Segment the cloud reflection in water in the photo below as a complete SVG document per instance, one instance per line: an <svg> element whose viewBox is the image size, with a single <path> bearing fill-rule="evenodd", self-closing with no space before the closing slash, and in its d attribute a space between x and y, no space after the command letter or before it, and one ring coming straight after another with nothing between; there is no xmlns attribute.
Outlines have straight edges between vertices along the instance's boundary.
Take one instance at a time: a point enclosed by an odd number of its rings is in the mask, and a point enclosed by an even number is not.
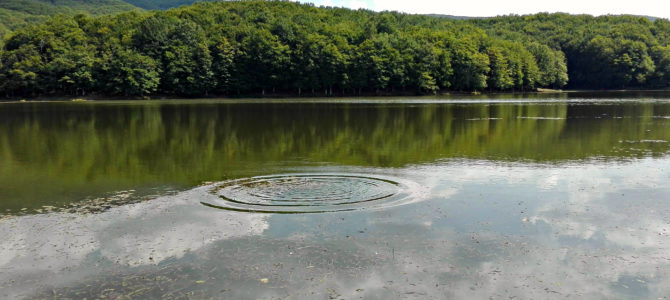
<svg viewBox="0 0 670 300"><path fill-rule="evenodd" d="M81 216L58 214L20 217L0 223L2 295L22 295L31 284L53 288L64 296L86 295L97 298L110 286L121 294L133 292L129 287L146 288L145 298L179 290L186 295L221 298L318 297L382 299L395 298L499 298L516 297L524 299L583 298L596 299L657 298L670 294L670 246L668 242L670 227L670 188L666 183L670 177L670 159L643 159L624 163L592 162L558 165L489 162L465 160L388 170L348 168L358 173L386 172L418 182L429 192L430 198L420 203L378 210L314 215L261 215L215 210L196 204L204 186L175 196L113 209L100 215Z"/></svg>

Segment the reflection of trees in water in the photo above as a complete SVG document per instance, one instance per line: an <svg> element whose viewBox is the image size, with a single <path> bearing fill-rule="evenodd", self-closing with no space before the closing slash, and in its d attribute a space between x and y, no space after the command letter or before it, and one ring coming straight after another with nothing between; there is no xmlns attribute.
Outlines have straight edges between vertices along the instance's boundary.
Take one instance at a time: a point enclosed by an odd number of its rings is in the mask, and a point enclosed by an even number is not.
<svg viewBox="0 0 670 300"><path fill-rule="evenodd" d="M36 197L48 191L61 192L76 189L86 195L97 186L104 186L106 191L138 185L175 184L186 186L224 177L227 173L269 163L303 159L349 165L395 167L447 158L465 158L513 161L524 160L547 162L604 157L615 159L665 154L669 144L645 141L670 140L670 133L665 129L670 121L652 117L656 115L670 115L670 106L657 103L622 103L615 105L583 105L560 103L519 103L398 105L340 104L141 104L83 104L42 104L37 105L5 106L0 121L0 176L5 190ZM35 189L25 188L28 183L39 187Z"/></svg>

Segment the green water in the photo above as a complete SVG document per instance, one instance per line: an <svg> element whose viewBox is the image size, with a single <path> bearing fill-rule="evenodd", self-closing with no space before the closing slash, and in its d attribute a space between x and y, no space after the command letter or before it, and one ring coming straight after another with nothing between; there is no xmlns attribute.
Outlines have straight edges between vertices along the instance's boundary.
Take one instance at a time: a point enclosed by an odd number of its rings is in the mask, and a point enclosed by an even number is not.
<svg viewBox="0 0 670 300"><path fill-rule="evenodd" d="M234 299L311 298L525 298L654 299L670 295L670 144L670 95L659 93L516 97L502 96L437 98L300 100L229 100L0 103L0 213L0 297L16 298L184 297ZM292 207L291 214L276 214L266 208L216 209L241 199L252 205L293 205L297 206L330 205L323 213L302 214ZM120 197L130 200L95 211L70 210L93 200ZM251 182L247 190L218 195L216 190L238 179ZM270 183L248 177L290 176ZM318 199L311 199L309 193L321 193ZM44 206L57 207L45 214ZM341 210L337 201L349 205ZM299 188L286 190L291 183Z"/></svg>

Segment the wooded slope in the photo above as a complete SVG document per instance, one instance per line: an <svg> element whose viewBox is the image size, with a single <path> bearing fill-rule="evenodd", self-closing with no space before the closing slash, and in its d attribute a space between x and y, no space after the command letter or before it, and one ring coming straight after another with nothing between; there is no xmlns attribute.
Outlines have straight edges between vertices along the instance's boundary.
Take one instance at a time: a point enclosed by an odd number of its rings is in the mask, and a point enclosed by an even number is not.
<svg viewBox="0 0 670 300"><path fill-rule="evenodd" d="M138 9L130 4L121 0L2 0L0 3L0 37L12 30L21 27L25 25L44 21L50 16L54 16L58 14L66 14L73 15L79 13L86 13L94 15L111 14Z"/></svg>
<svg viewBox="0 0 670 300"><path fill-rule="evenodd" d="M132 12L111 16L57 16L45 22L17 30L6 39L0 54L0 93L8 96L77 95L94 93L102 95L139 96L158 94L195 97L215 94L236 95L277 93L306 95L355 95L363 93L394 93L402 91L428 94L440 91L528 91L540 87L560 88L565 86L581 88L665 88L670 81L670 22L660 19L653 22L643 17L621 16L595 17L554 14L461 20L387 12L383 13L337 8L322 8L285 1L233 1L197 4L167 11Z"/></svg>

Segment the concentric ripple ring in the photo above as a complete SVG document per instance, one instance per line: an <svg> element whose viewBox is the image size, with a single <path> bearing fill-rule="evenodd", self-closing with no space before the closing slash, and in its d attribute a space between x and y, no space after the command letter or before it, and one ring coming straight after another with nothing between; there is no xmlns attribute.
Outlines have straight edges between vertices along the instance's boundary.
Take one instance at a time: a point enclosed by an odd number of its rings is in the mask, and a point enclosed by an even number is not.
<svg viewBox="0 0 670 300"><path fill-rule="evenodd" d="M332 174L287 174L246 178L228 181L217 184L211 186L209 193L217 197L210 197L201 203L207 206L222 209L242 212L295 214L300 213L318 213L385 208L415 202L420 198L418 192L420 188L416 183L386 176L378 176L358 174Z"/></svg>

